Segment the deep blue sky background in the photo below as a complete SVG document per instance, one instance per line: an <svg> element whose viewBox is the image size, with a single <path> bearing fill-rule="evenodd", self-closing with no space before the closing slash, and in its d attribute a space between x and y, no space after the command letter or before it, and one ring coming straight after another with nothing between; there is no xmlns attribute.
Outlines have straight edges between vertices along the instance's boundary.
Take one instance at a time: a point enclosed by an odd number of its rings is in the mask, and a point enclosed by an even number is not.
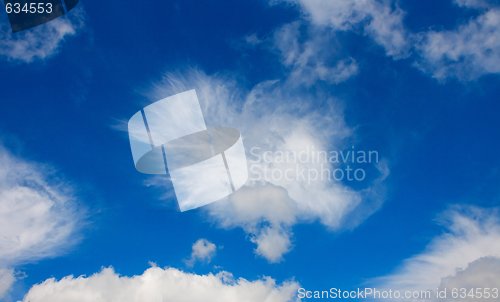
<svg viewBox="0 0 500 302"><path fill-rule="evenodd" d="M267 49L243 47L242 37L251 34L268 35L280 26L299 18L300 13L292 7L270 6L264 1L180 1L82 1L86 12L86 27L83 33L66 41L59 54L45 61L28 64L0 61L0 133L5 144L23 157L49 163L77 184L87 208L90 222L83 232L82 241L65 256L20 267L26 274L26 287L52 276L59 278L72 274L92 274L104 266L113 266L119 273L129 275L142 273L150 260L164 266L185 267L183 260L189 255L192 243L199 238L206 238L223 247L212 263L241 277L253 279L267 274L281 280L294 277L307 288L354 287L371 277L383 275L391 271L405 258L422 250L430 239L441 231L432 219L452 203L465 203L489 206L499 205L500 161L499 76L486 76L471 82L448 81L439 82L415 68L409 59L394 60L385 56L383 50L369 39L352 33L342 34L340 40L346 52L358 61L361 70L357 76L339 85L321 87L344 102L346 122L355 128L363 147L377 150L390 162L391 174L387 184L388 194L384 207L353 231L331 233L318 223L294 227L295 247L280 264L270 264L253 254L254 247L242 230L223 230L216 227L197 211L181 214L159 205L157 192L142 185L146 177L136 172L132 163L127 137L111 127L119 119L127 119L149 101L141 93L168 71L181 71L194 66L209 73L233 73L242 86L250 88L263 80L283 78L285 73L277 54ZM401 6L407 11L406 26L417 31L430 27L453 28L475 13L454 7L450 2L430 1L402 1ZM195 267L194 271L200 273L212 271L213 265Z"/></svg>

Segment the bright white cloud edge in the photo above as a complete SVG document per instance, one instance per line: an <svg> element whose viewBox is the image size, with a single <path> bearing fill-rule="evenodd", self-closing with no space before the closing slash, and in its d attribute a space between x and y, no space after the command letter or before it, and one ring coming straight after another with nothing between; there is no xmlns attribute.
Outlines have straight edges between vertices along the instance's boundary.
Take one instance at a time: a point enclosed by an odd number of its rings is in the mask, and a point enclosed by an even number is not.
<svg viewBox="0 0 500 302"><path fill-rule="evenodd" d="M298 301L295 297L298 284L292 281L277 284L275 280L267 277L253 281L240 278L236 280L229 272L222 272L215 274L200 275L184 272L174 268L167 268L151 267L141 275L129 277L121 276L111 268L105 268L100 272L88 277L82 276L76 278L71 276L66 277L60 280L50 279L32 287L22 301L27 302L141 302L145 301L152 302L166 302L170 301L183 302L203 301L212 302L232 302L236 301L243 302L287 302Z"/></svg>

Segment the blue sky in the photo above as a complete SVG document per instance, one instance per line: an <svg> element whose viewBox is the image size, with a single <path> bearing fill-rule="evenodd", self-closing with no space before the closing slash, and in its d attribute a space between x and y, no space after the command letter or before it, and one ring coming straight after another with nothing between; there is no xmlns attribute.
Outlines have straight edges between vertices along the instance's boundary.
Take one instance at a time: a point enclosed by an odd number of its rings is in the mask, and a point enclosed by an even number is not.
<svg viewBox="0 0 500 302"><path fill-rule="evenodd" d="M0 54L1 82L0 140L7 162L27 163L34 172L27 172L13 164L7 170L1 189L8 193L23 187L38 189L23 182L30 175L39 173L39 185L61 190L71 211L54 210L56 216L68 214L74 225L60 243L46 247L51 252L41 255L30 255L43 244L17 251L18 256L0 258L0 269L8 269L16 279L3 298L6 302L21 299L33 286L53 277L92 275L109 266L122 276L142 275L151 263L201 275L226 271L252 282L266 276L309 289L352 288L369 285L416 288L421 284L410 278L427 269L404 266L416 256L439 255L442 259L467 246L475 245L478 251L451 267L428 260L428 267L441 268L438 281L484 257L500 257L500 247L492 243L484 247L471 239L481 237L488 243L500 238L497 208L499 203L500 159L499 81L500 65L500 12L496 1L367 1L362 5L347 1L244 1L104 1L83 1L67 16L22 34L9 34L5 14L1 14ZM378 151L385 167L367 166L368 179L360 183L339 182L334 187L351 190L354 199L361 198L361 205L332 223L324 222L334 217L300 205L317 202L314 190L325 189L324 203L333 208L354 203L341 195L328 198L331 187L315 186L300 189L311 194L302 198L293 217L281 217L280 207L268 209L279 217L276 222L252 208L264 222L231 220L228 226L221 221L237 216L236 212L222 210L231 200L211 209L204 208L181 213L172 206L175 199L163 197L172 189L168 180L140 174L134 168L124 124L138 110L178 89L175 85L187 88L205 89L203 104L221 109L234 105L234 111L221 111L239 117L229 122L253 140L256 131L266 138L266 128L283 135L284 142L293 135L280 128L301 133L301 124L312 128L304 138L318 139L328 150L350 148ZM291 242L274 257L257 249L267 230L276 231L279 238ZM202 261L187 265L195 241L203 238L218 246ZM250 95L256 91L264 95L257 103L256 114L244 112ZM52 301L37 292L32 292L31 301ZM284 289L274 301L293 301ZM449 248L445 238L456 238L462 245ZM281 185L293 197L294 183ZM463 233L456 226L468 220ZM476 226L478 230L473 237L466 234ZM276 80L271 88L258 86ZM214 121L225 121L225 117L215 116ZM266 197L262 207L273 202ZM29 47L14 48L15 42ZM0 201L9 205L5 194ZM376 199L364 194L372 191ZM2 249L10 248L6 240Z"/></svg>

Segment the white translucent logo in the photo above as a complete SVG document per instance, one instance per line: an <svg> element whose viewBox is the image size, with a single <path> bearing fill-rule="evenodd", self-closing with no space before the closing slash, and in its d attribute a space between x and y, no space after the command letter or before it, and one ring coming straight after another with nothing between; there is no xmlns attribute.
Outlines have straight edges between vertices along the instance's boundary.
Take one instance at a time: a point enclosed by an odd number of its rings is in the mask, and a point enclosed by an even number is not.
<svg viewBox="0 0 500 302"><path fill-rule="evenodd" d="M244 185L249 177L245 152L240 132L236 129L223 127L215 127L207 128L195 90L191 90L171 96L149 105L137 113L129 120L128 129L132 153L136 169L140 172L148 174L163 174L170 175L181 212L203 206L226 197L233 193Z"/></svg>

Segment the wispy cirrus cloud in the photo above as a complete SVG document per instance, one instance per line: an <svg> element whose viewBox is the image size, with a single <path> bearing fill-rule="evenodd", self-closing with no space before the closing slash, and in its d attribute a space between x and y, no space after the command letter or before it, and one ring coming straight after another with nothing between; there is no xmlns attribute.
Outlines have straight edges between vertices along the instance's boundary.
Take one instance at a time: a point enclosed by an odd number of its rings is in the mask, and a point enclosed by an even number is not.
<svg viewBox="0 0 500 302"><path fill-rule="evenodd" d="M421 59L418 61L417 66L434 77L441 80L451 77L457 78L463 80L471 80L487 74L496 74L500 73L500 8L488 8L484 13L477 17L460 26L456 30L444 31L431 31L421 34L422 40L417 46Z"/></svg>
<svg viewBox="0 0 500 302"><path fill-rule="evenodd" d="M500 266L500 217L498 209L485 209L469 206L455 206L446 212L440 219L446 230L445 232L432 240L425 251L409 258L392 274L373 280L374 284L382 288L404 291L425 290L463 288L474 288L497 287L500 276L500 270L496 269ZM462 301L478 301L475 299L465 299Z"/></svg>
<svg viewBox="0 0 500 302"><path fill-rule="evenodd" d="M338 84L345 81L354 76L358 73L358 66L355 60L351 57L344 57L331 49L335 46L329 47L324 47L327 45L336 45L336 38L326 31L313 27L304 26L301 22L294 22L285 25L274 32L272 45L277 49L281 56L282 64L289 69L288 80L292 85L300 85L311 86L319 81L323 81L332 84Z"/></svg>
<svg viewBox="0 0 500 302"><path fill-rule="evenodd" d="M395 3L390 1L364 0L359 1L355 0L342 1L336 0L289 0L288 2L297 4L305 13L307 19L315 25L325 27L335 31L346 31L351 30L360 31L370 37L378 44L383 47L387 55L393 57L398 58L406 56L409 49L409 44L408 33L403 23L404 13Z"/></svg>
<svg viewBox="0 0 500 302"><path fill-rule="evenodd" d="M10 27L5 17L0 19L0 56L9 61L28 63L41 60L47 59L58 53L64 41L68 38L77 34L84 27L84 10L80 7L73 10L67 15L56 19L31 29L16 33L12 33Z"/></svg>
<svg viewBox="0 0 500 302"><path fill-rule="evenodd" d="M83 219L83 211L77 204L72 187L60 179L55 179L50 167L25 161L12 155L4 147L0 147L0 205L0 296L5 295L14 281L14 271L17 265L23 264L58 255L64 252L72 245L78 241L77 231Z"/></svg>
<svg viewBox="0 0 500 302"><path fill-rule="evenodd" d="M473 17L455 29L449 30L428 30L420 32L413 32L407 29L404 23L405 12L398 6L397 1L387 0L311 0L286 0L282 1L272 1L272 3L280 2L293 3L304 13L304 18L316 27L329 30L334 33L349 31L370 37L373 41L385 50L386 55L396 59L407 58L418 68L424 72L439 80L456 79L463 81L468 81L477 79L484 75L500 73L500 41L499 37L500 11L497 2L485 0L455 0L455 4L465 9L471 9L479 11L479 16ZM319 43L313 47L317 53L326 48L330 48L328 43ZM325 69L329 75L339 74L335 69ZM318 76L322 74L321 69L315 72Z"/></svg>

